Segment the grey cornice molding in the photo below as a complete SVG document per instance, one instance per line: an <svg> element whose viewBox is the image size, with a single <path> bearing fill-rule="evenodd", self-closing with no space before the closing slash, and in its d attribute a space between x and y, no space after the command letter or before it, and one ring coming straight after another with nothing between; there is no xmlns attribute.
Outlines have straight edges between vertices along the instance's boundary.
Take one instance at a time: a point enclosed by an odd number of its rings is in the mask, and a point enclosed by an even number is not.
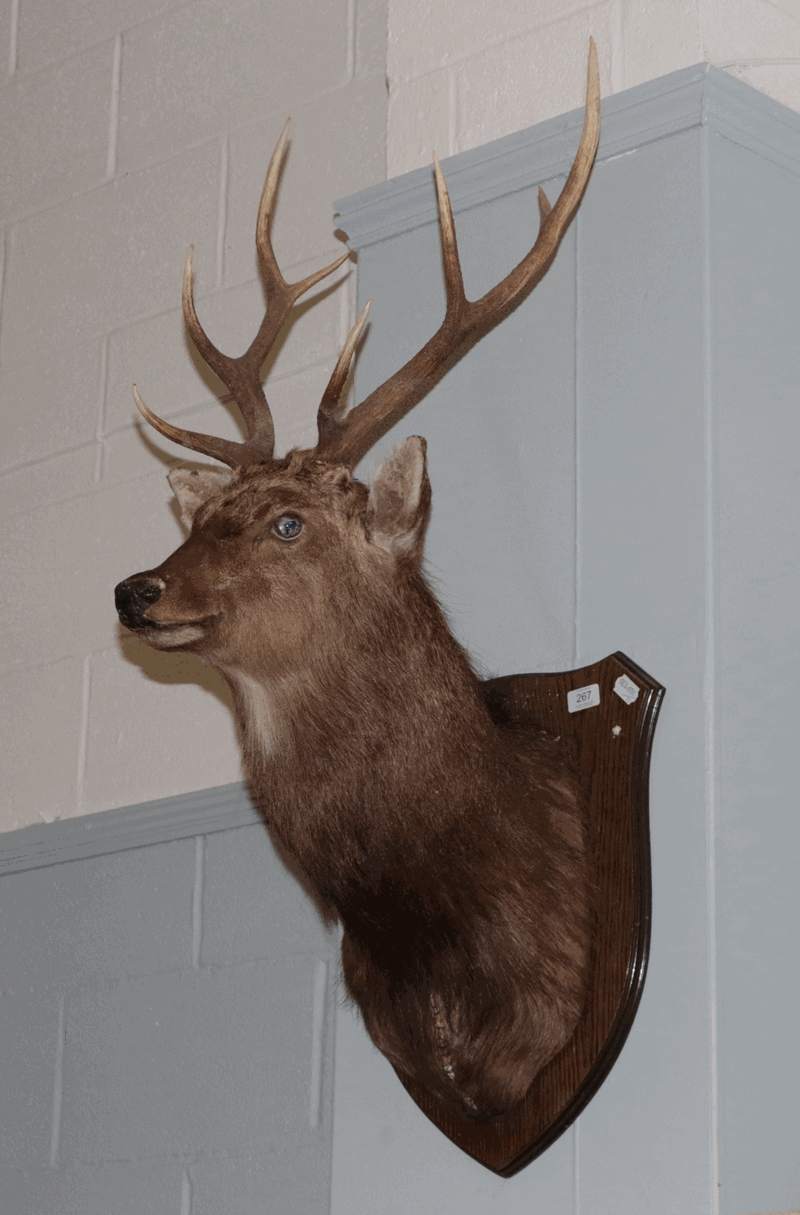
<svg viewBox="0 0 800 1215"><path fill-rule="evenodd" d="M800 172L800 115L711 64L700 63L607 98L602 105L603 125L597 160L607 160L694 127L706 127L796 172ZM544 183L567 174L577 147L584 116L582 108L443 161L454 212L463 211L494 198ZM335 202L338 226L347 233L350 246L356 251L437 220L432 171L427 166Z"/></svg>
<svg viewBox="0 0 800 1215"><path fill-rule="evenodd" d="M0 875L126 850L263 822L251 803L244 785L237 783L46 824L36 825L0 834Z"/></svg>

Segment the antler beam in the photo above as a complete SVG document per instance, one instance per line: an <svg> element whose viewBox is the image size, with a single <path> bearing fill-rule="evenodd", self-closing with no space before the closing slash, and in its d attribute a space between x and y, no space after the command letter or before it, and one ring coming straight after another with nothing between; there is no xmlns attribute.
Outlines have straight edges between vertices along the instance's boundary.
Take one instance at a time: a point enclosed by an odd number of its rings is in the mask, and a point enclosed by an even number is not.
<svg viewBox="0 0 800 1215"><path fill-rule="evenodd" d="M532 291L548 269L575 214L586 187L598 145L600 130L600 91L596 46L590 39L585 120L578 151L558 200L552 209L543 191L539 190L540 230L533 248L505 278L477 301L469 301L465 295L450 201L438 160L434 156L437 199L447 298L445 318L436 334L398 371L361 402L341 421L336 421L324 398L319 411L319 454L325 459L354 466L370 446L429 391L451 364L467 347L497 324Z"/></svg>

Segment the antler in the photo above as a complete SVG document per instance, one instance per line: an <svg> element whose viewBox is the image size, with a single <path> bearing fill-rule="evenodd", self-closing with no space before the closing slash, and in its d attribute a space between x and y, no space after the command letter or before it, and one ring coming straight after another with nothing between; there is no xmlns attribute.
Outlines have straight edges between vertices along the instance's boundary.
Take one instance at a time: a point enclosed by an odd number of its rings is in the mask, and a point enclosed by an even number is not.
<svg viewBox="0 0 800 1215"><path fill-rule="evenodd" d="M469 301L465 294L448 191L438 161L434 155L437 197L447 300L445 319L436 334L398 371L361 402L341 422L336 419L325 398L320 406L318 451L325 459L353 466L383 433L411 408L431 389L461 352L500 321L531 292L549 268L578 207L586 187L598 145L600 129L600 93L596 46L590 39L585 120L579 147L565 184L552 209L543 190L539 190L540 230L533 248L505 278L477 301Z"/></svg>
<svg viewBox="0 0 800 1215"><path fill-rule="evenodd" d="M261 367L291 309L299 297L340 266L349 256L349 250L330 265L293 284L286 283L280 271L271 243L271 225L280 170L288 139L290 122L287 120L270 161L260 201L256 229L256 245L267 298L267 308L256 337L242 356L226 356L211 342L200 324L194 305L192 267L193 247L189 250L184 269L182 300L186 328L203 359L224 383L242 412L248 436L243 444L175 427L159 418L148 409L134 385L134 396L137 406L147 421L168 439L234 467L272 458L274 443L273 423L261 381ZM338 363L331 382L339 375L341 392L352 355L351 350L343 377ZM329 408L333 408L329 386L326 396Z"/></svg>
<svg viewBox="0 0 800 1215"><path fill-rule="evenodd" d="M437 158L433 156L447 301L445 317L438 331L403 367L369 395L342 420L337 415L354 353L369 312L368 303L353 327L319 405L317 454L329 461L354 466L375 441L428 392L461 353L503 319L533 290L550 266L581 201L592 168L600 133L600 85L595 42L590 38L585 119L578 151L558 200L552 209L543 190L539 190L540 229L534 247L501 282L476 301L466 299L448 191ZM256 243L267 296L267 309L257 335L246 352L237 358L224 355L209 340L197 318L192 289L192 249L187 257L183 285L183 309L187 329L203 359L227 386L244 417L249 438L242 444L181 429L161 420L147 408L134 385L135 402L146 420L168 439L234 467L272 458L274 439L273 424L259 375L262 365L295 301L305 292L344 263L349 253L298 283L288 284L283 278L273 252L270 233L277 183L290 129L287 121L269 164L258 213Z"/></svg>

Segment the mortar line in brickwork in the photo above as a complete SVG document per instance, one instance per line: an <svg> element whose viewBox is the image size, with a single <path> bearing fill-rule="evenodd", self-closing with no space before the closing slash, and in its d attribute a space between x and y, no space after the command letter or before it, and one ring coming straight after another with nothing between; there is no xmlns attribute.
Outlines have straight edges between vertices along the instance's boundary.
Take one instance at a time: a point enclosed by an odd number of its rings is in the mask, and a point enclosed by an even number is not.
<svg viewBox="0 0 800 1215"><path fill-rule="evenodd" d="M216 254L216 286L221 289L224 283L225 263L225 239L228 215L229 148L229 136L225 135L221 144L219 162L219 186L218 209L217 245Z"/></svg>
<svg viewBox="0 0 800 1215"><path fill-rule="evenodd" d="M87 440L72 446L64 446L55 451L42 456L37 456L13 465L3 469L0 476L19 472L27 468L32 468L64 455L68 455L81 450L91 445ZM82 490L66 496L71 499L84 496L88 493L95 492L93 488L89 490ZM115 433L128 427L119 427Z"/></svg>
<svg viewBox="0 0 800 1215"><path fill-rule="evenodd" d="M730 71L739 68L746 68L780 66L797 66L800 62L800 58L794 57L768 58L741 58L737 58L716 64L721 70ZM780 1215L798 1215L798 1212L787 1212Z"/></svg>
<svg viewBox="0 0 800 1215"><path fill-rule="evenodd" d="M356 55L356 0L348 0L347 13L347 44L345 73L347 81L352 81L357 70Z"/></svg>
<svg viewBox="0 0 800 1215"><path fill-rule="evenodd" d="M202 944L202 910L204 875L205 836L195 836L195 871L192 906L192 966L196 969L200 969L200 963Z"/></svg>
<svg viewBox="0 0 800 1215"><path fill-rule="evenodd" d="M97 442L94 476L94 484L99 484L102 480L105 469L106 455L106 447L104 438L106 417L106 403L108 384L109 347L109 338L107 334L101 341L100 350L100 367L98 391L99 395L96 434L96 444Z"/></svg>
<svg viewBox="0 0 800 1215"><path fill-rule="evenodd" d="M313 996L311 1069L309 1095L309 1123L312 1130L319 1126L321 1115L323 1076L323 1055L326 1001L328 977L328 963L323 959L316 959L314 973Z"/></svg>
<svg viewBox="0 0 800 1215"><path fill-rule="evenodd" d="M116 174L120 109L122 54L122 34L120 33L115 37L109 122L109 138L106 174L108 180L112 180Z"/></svg>
<svg viewBox="0 0 800 1215"><path fill-rule="evenodd" d="M8 71L9 77L13 77L17 72L18 49L19 12L20 4L20 0L11 0L11 5L9 21L9 48Z"/></svg>
<svg viewBox="0 0 800 1215"><path fill-rule="evenodd" d="M454 67L449 67L446 75L448 91L448 137L449 145L447 151L448 156L455 155L458 146L460 108L460 100L458 74Z"/></svg>
<svg viewBox="0 0 800 1215"><path fill-rule="evenodd" d="M0 341L2 337L3 305L4 299L5 270L7 259L8 239L5 230L0 230Z"/></svg>
<svg viewBox="0 0 800 1215"><path fill-rule="evenodd" d="M715 394L714 337L714 319L712 311L712 277L711 254L712 224L708 126L703 126L700 146L703 266L702 272L703 344L704 451L705 474L704 537L706 553L706 575L704 697L706 708L706 818L708 874L707 885L707 926L709 959L710 1069L710 1179L712 1215L719 1215L720 1204L719 1079L718 1070L718 1003L719 1002L716 909L715 701L715 546L716 532L714 515L715 499L714 467L715 435L714 399Z"/></svg>
<svg viewBox="0 0 800 1215"><path fill-rule="evenodd" d="M57 211L80 198L84 198L101 189L107 189L109 184L104 171L93 183L88 185L78 194L70 194L42 203L34 203L25 208L21 208L13 213L10 221L15 225L19 225L53 211ZM0 84L0 92L4 86Z"/></svg>
<svg viewBox="0 0 800 1215"><path fill-rule="evenodd" d="M511 46L526 37L534 35L544 35L553 27L582 16L590 17L599 5L590 1L588 4L573 9L566 15L552 20L525 25L516 30L490 38L481 39L480 43L467 49L460 55L449 60L445 70L455 70L465 67L471 60L479 57L488 51ZM443 70L442 65L414 73L399 75L392 79L392 84L396 87L424 79Z"/></svg>
<svg viewBox="0 0 800 1215"><path fill-rule="evenodd" d="M63 1064L65 1021L65 997L62 993L60 998L57 1036L51 1136L51 1144L49 1164L51 1168L57 1167L58 1160L62 1104L63 1078Z"/></svg>
<svg viewBox="0 0 800 1215"><path fill-rule="evenodd" d="M84 796L88 751L89 721L91 681L91 655L86 655L83 660L81 703L81 718L79 732L76 783L76 795L79 808L85 807L85 800Z"/></svg>
<svg viewBox="0 0 800 1215"><path fill-rule="evenodd" d="M192 1187L188 1167L184 1167L182 1179L181 1204L181 1215L191 1215L192 1203Z"/></svg>
<svg viewBox="0 0 800 1215"><path fill-rule="evenodd" d="M89 183L77 193L70 193L38 204L34 203L15 212L12 218L14 224L20 224L63 209L73 203L77 203L90 197L97 192L108 190L114 182L108 179L108 162L100 175L94 181ZM185 153L191 153L212 143L216 144L217 140L204 138L182 148L179 153L171 153L138 166L125 172L122 177L133 180L138 176L143 176L173 161ZM44 68L36 71L43 72Z"/></svg>
<svg viewBox="0 0 800 1215"><path fill-rule="evenodd" d="M625 63L622 4L620 0L615 0L612 12L611 23L611 63L610 67L611 79L611 91L615 94L624 90L625 86Z"/></svg>

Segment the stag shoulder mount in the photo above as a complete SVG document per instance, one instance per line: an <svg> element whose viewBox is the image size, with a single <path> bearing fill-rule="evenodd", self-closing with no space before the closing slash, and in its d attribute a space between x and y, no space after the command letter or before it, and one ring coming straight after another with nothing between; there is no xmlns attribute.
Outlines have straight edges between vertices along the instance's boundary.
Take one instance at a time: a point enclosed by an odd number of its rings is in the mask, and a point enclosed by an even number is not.
<svg viewBox="0 0 800 1215"><path fill-rule="evenodd" d="M189 536L167 560L118 584L116 602L121 623L157 650L194 651L219 670L231 686L251 797L330 915L342 922L343 979L371 1037L407 1085L425 1092L445 1116L478 1126L506 1118L525 1098L536 1078L571 1040L584 1010L591 968L594 900L586 821L586 785L559 739L545 729L523 730L496 713L421 571L431 496L423 438L407 438L365 486L351 472L362 455L435 384L455 357L507 315L548 270L585 191L599 139L599 89L596 54L591 44L584 132L565 185L553 208L539 191L540 231L529 254L477 302L465 297L448 192L437 161L435 169L447 302L438 332L393 376L344 416L341 397L370 305L355 323L318 408L318 444L276 459L271 418L260 369L297 299L342 263L348 255L297 283L285 282L273 253L270 232L289 123L269 164L257 220L256 241L267 301L265 317L249 349L237 359L221 354L200 326L193 297L191 251L184 273L183 304L187 330L202 357L227 386L241 411L247 434L237 443L178 428L154 415L134 389L142 416L165 437L226 466L169 473Z"/></svg>

